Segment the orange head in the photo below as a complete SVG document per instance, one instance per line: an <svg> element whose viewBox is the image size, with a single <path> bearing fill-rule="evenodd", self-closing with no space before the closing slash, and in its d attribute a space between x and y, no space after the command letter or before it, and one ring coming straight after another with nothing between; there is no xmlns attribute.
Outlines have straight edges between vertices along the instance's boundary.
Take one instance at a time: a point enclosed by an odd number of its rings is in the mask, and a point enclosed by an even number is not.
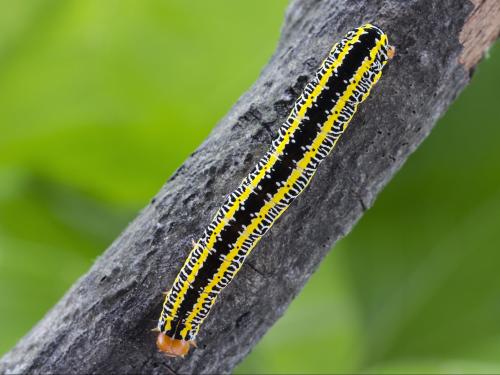
<svg viewBox="0 0 500 375"><path fill-rule="evenodd" d="M173 357L184 357L189 351L191 346L194 346L194 342L190 341L175 339L170 337L166 335L161 331L158 335L156 343L158 350L164 353L168 356Z"/></svg>

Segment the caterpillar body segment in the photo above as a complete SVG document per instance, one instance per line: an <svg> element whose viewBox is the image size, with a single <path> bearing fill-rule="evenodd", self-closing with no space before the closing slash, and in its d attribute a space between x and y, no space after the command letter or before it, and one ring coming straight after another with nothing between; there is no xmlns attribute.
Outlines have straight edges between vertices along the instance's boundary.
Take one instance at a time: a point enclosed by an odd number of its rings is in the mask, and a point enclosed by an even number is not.
<svg viewBox="0 0 500 375"><path fill-rule="evenodd" d="M379 80L384 66L394 53L394 49L388 45L387 35L375 25L367 24L347 33L343 39L335 45L314 76L295 103L288 118L279 130L268 151L226 200L193 248L166 296L157 328L160 332L157 341L158 348L169 355L184 356L192 345L200 327L223 288L227 286L241 267L246 258L261 238L298 195L303 191L312 178L322 160L330 153L347 127L359 104L367 98L373 85Z"/></svg>

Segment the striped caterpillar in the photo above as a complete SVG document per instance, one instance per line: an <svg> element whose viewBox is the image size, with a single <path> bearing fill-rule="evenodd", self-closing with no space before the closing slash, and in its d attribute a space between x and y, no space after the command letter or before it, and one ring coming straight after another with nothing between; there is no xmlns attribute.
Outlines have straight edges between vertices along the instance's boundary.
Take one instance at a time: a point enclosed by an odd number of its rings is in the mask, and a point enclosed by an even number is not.
<svg viewBox="0 0 500 375"><path fill-rule="evenodd" d="M269 150L231 195L230 194L190 253L166 296L156 331L158 332L157 345L158 349L170 356L185 356L193 344L200 327L220 293L232 280L253 248L278 218L307 186L321 162L332 150L349 123L359 104L367 98L371 89L381 76L383 67L394 54L394 48L388 45L387 35L376 26L366 24L347 33L343 39L335 45L301 95L297 100L289 116L280 129Z"/></svg>

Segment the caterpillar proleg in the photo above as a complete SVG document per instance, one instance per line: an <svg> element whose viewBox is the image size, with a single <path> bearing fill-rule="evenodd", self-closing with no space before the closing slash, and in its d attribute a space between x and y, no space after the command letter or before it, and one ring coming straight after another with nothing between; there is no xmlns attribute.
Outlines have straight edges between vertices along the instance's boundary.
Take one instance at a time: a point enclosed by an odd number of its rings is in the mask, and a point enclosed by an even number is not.
<svg viewBox="0 0 500 375"><path fill-rule="evenodd" d="M159 350L171 356L183 356L187 354L194 341L200 327L220 293L232 280L253 248L278 218L309 183L321 162L332 150L350 122L359 104L366 99L375 83L379 80L384 66L394 53L394 48L388 45L387 35L379 28L370 24L366 24L347 33L343 39L335 45L314 76L295 103L288 118L281 127L269 150L236 189L230 194L188 256L166 297L156 331L158 331L157 346Z"/></svg>

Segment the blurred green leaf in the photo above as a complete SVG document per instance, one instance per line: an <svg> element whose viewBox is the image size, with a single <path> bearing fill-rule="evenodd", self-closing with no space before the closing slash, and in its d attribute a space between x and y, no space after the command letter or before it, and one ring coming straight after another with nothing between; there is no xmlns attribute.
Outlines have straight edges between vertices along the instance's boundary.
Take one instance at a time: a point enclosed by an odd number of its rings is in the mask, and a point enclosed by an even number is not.
<svg viewBox="0 0 500 375"><path fill-rule="evenodd" d="M0 1L0 159L0 290L2 297L0 313L1 331L0 352L6 351L44 314L150 199L168 177L199 144L242 92L250 86L271 54L277 39L285 1L234 2L227 0L207 3L202 1L193 2L154 0L139 2L130 0L86 1L33 0L29 2Z"/></svg>

